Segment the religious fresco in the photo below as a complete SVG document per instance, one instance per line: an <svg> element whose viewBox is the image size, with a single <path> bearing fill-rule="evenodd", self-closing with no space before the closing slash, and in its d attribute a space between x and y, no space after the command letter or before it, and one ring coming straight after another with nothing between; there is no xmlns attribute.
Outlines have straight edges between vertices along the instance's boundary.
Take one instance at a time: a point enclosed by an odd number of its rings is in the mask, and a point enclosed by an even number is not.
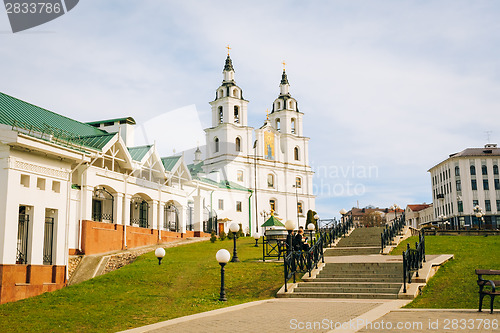
<svg viewBox="0 0 500 333"><path fill-rule="evenodd" d="M271 160L275 160L275 137L273 132L271 131L266 131L264 134L264 149L265 147L264 154L265 158Z"/></svg>

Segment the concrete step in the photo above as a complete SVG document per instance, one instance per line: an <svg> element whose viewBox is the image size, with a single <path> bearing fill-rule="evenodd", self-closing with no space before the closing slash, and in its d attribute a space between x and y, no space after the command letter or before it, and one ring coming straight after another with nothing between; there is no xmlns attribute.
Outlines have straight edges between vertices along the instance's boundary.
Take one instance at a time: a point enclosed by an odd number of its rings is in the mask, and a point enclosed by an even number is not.
<svg viewBox="0 0 500 333"><path fill-rule="evenodd" d="M318 287L310 286L309 283L304 283L298 285L294 290L294 292L318 292L341 293L385 293L389 294L391 293L398 294L401 288L401 284L395 287L388 288L368 287L344 287L338 284L333 283L332 286L328 286Z"/></svg>
<svg viewBox="0 0 500 333"><path fill-rule="evenodd" d="M336 247L338 248L331 248L327 249L324 253L324 256L340 256L359 255L380 254L380 248L378 247L354 247L350 248L348 247L344 248L340 248Z"/></svg>
<svg viewBox="0 0 500 333"><path fill-rule="evenodd" d="M400 288L402 284L399 282L341 282L334 283L328 282L317 282L313 281L311 282L298 282L298 286L325 288L333 286L338 286L344 288L352 288L361 287L366 288L370 287L379 288Z"/></svg>
<svg viewBox="0 0 500 333"><path fill-rule="evenodd" d="M296 298L338 298L361 299L397 299L399 294L385 293L371 293L373 294L367 293L332 293L310 292L296 292L298 293L292 292L294 293L282 295L281 297Z"/></svg>
<svg viewBox="0 0 500 333"><path fill-rule="evenodd" d="M321 282L369 282L373 283L374 282L384 282L388 283L389 282L393 283L402 282L403 278L402 275L399 277L373 277L369 278L347 277L333 277L329 276L321 277L317 276L314 281Z"/></svg>

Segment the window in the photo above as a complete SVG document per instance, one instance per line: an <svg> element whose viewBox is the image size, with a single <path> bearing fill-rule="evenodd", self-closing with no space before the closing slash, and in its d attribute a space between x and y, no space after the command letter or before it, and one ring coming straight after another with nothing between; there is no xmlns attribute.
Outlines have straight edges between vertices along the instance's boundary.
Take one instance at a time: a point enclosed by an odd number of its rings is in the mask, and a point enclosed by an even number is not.
<svg viewBox="0 0 500 333"><path fill-rule="evenodd" d="M496 200L496 208L497 212L500 212L500 200Z"/></svg>
<svg viewBox="0 0 500 333"><path fill-rule="evenodd" d="M470 174L472 175L476 175L476 170L474 165L471 165L470 168Z"/></svg>
<svg viewBox="0 0 500 333"><path fill-rule="evenodd" d="M234 90L233 88L233 97L234 97L238 98L239 96L238 91L239 90L235 88Z"/></svg>
<svg viewBox="0 0 500 333"><path fill-rule="evenodd" d="M30 176L28 175L23 175L22 173L20 180L20 184L24 186L25 187L29 187L30 180Z"/></svg>
<svg viewBox="0 0 500 333"><path fill-rule="evenodd" d="M277 100L276 105L277 110L279 110L281 108L281 104L279 100L278 102Z"/></svg>
<svg viewBox="0 0 500 333"><path fill-rule="evenodd" d="M215 152L219 152L219 139L217 138L215 138Z"/></svg>
<svg viewBox="0 0 500 333"><path fill-rule="evenodd" d="M472 178L471 183L472 190L477 190L477 184L475 179L473 179Z"/></svg>
<svg viewBox="0 0 500 333"><path fill-rule="evenodd" d="M244 181L243 172L244 171L238 170L237 173L237 181L242 182Z"/></svg>
<svg viewBox="0 0 500 333"><path fill-rule="evenodd" d="M463 212L463 203L462 201L458 201L457 204L458 208L458 212Z"/></svg>
<svg viewBox="0 0 500 333"><path fill-rule="evenodd" d="M490 200L485 200L485 210L489 212L491 211L491 205Z"/></svg>
<svg viewBox="0 0 500 333"><path fill-rule="evenodd" d="M299 161L299 149L300 148L296 147L294 149L294 159L297 161Z"/></svg>
<svg viewBox="0 0 500 333"><path fill-rule="evenodd" d="M236 123L240 123L239 112L239 108L238 106L234 106L234 122Z"/></svg>
<svg viewBox="0 0 500 333"><path fill-rule="evenodd" d="M294 134L296 133L295 126L295 118L292 118L291 121L291 133Z"/></svg>
<svg viewBox="0 0 500 333"><path fill-rule="evenodd" d="M240 138L236 138L235 141L235 149L237 152L241 152L241 140Z"/></svg>
<svg viewBox="0 0 500 333"><path fill-rule="evenodd" d="M297 213L299 214L303 214L303 209L302 204L303 203L299 202L297 204Z"/></svg>
<svg viewBox="0 0 500 333"><path fill-rule="evenodd" d="M272 199L269 202L270 206L270 210L273 212L277 211L276 210L276 200Z"/></svg>
<svg viewBox="0 0 500 333"><path fill-rule="evenodd" d="M278 119L280 118L276 119L276 127L277 131L280 131L280 119Z"/></svg>
<svg viewBox="0 0 500 333"><path fill-rule="evenodd" d="M494 184L495 190L500 190L500 180L498 179L494 179Z"/></svg>
<svg viewBox="0 0 500 333"><path fill-rule="evenodd" d="M297 188L301 188L301 179L300 177L296 177L296 186Z"/></svg>
<svg viewBox="0 0 500 333"><path fill-rule="evenodd" d="M487 166L486 165L482 165L482 175L487 175Z"/></svg>
<svg viewBox="0 0 500 333"><path fill-rule="evenodd" d="M461 182L462 181L458 180L456 182L456 188L457 192L460 191L461 191Z"/></svg>
<svg viewBox="0 0 500 333"><path fill-rule="evenodd" d="M236 211L238 212L242 212L242 203L241 201L237 201L236 204Z"/></svg>
<svg viewBox="0 0 500 333"><path fill-rule="evenodd" d="M219 199L218 202L218 208L219 210L223 210L224 208L224 203L223 199Z"/></svg>
<svg viewBox="0 0 500 333"><path fill-rule="evenodd" d="M293 110L294 109L294 105L293 101L290 101L289 104L289 108Z"/></svg>
<svg viewBox="0 0 500 333"><path fill-rule="evenodd" d="M460 171L459 166L455 166L455 176L460 176Z"/></svg>
<svg viewBox="0 0 500 333"><path fill-rule="evenodd" d="M222 124L223 122L223 107L221 106L219 106L218 111L219 120L219 124Z"/></svg>
<svg viewBox="0 0 500 333"><path fill-rule="evenodd" d="M52 191L56 193L60 193L60 182L56 181L53 181L52 184Z"/></svg>
<svg viewBox="0 0 500 333"><path fill-rule="evenodd" d="M46 180L43 178L37 178L37 188L40 190L45 190L45 186Z"/></svg>
<svg viewBox="0 0 500 333"><path fill-rule="evenodd" d="M499 173L498 169L498 165L493 165L493 173L494 175L498 175Z"/></svg>
<svg viewBox="0 0 500 333"><path fill-rule="evenodd" d="M268 188L274 188L274 175L272 174L268 174L267 178Z"/></svg>
<svg viewBox="0 0 500 333"><path fill-rule="evenodd" d="M477 206L478 206L479 203L478 200L473 200L473 208Z"/></svg>
<svg viewBox="0 0 500 333"><path fill-rule="evenodd" d="M219 98L222 98L223 96L223 89L219 90Z"/></svg>
<svg viewBox="0 0 500 333"><path fill-rule="evenodd" d="M483 189L485 190L489 190L489 186L488 179L483 179Z"/></svg>

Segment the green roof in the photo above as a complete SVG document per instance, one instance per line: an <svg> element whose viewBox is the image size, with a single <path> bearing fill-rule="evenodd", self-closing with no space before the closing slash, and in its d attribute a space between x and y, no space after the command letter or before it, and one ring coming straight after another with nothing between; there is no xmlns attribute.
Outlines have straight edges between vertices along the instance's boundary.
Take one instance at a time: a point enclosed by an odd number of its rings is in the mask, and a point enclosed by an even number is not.
<svg viewBox="0 0 500 333"><path fill-rule="evenodd" d="M134 161L141 161L144 157L150 150L152 146L153 145L144 145L146 146L130 147L129 146L128 150L131 156Z"/></svg>
<svg viewBox="0 0 500 333"><path fill-rule="evenodd" d="M166 171L172 171L173 168L177 163L181 157L182 156L172 156L168 157L160 158L163 164Z"/></svg>
<svg viewBox="0 0 500 333"><path fill-rule="evenodd" d="M102 150L107 143L117 134L115 133L108 133L110 134L106 134L94 136L80 137L77 142L84 146L90 147L98 150Z"/></svg>
<svg viewBox="0 0 500 333"><path fill-rule="evenodd" d="M191 164L187 165L188 168L190 172L193 177L199 174L199 173L203 173L203 168L204 162L203 161L196 164Z"/></svg>
<svg viewBox="0 0 500 333"><path fill-rule="evenodd" d="M38 132L73 138L104 135L109 133L89 125L63 116L53 112L23 101L0 92L0 123Z"/></svg>
<svg viewBox="0 0 500 333"><path fill-rule="evenodd" d="M211 185L213 185L223 189L239 190L242 191L252 192L252 190L238 184L228 181L223 181L217 182L212 180L208 178L200 177L195 177L194 175L193 179L196 179Z"/></svg>
<svg viewBox="0 0 500 333"><path fill-rule="evenodd" d="M271 216L265 223L260 226L263 227L280 226L282 226L284 227L284 223L283 225L274 215L271 215Z"/></svg>

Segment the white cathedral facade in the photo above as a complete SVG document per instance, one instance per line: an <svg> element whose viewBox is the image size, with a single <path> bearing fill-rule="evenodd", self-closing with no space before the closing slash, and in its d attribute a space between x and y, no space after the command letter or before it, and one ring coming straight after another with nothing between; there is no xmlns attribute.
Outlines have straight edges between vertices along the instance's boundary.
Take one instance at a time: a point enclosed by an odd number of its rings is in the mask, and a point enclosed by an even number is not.
<svg viewBox="0 0 500 333"><path fill-rule="evenodd" d="M297 101L291 96L287 76L284 69L281 80L279 95L272 104L272 110L261 127L256 129L248 125L248 101L243 98L243 90L235 83L235 72L231 59L228 54L224 67L222 84L217 88L215 101L210 102L212 110L212 126L206 129L206 157L201 164L204 172L210 178L224 181L244 187L252 191L245 194L248 198L242 198L230 192L219 191L215 194L217 215L229 220L244 221L249 233L261 232L260 227L272 212L284 222L289 219L297 221L299 225L305 226L307 210L315 210L315 200L312 181L313 173L309 165L308 150L309 138L303 136L303 113L299 111ZM199 163L199 154L195 161Z"/></svg>
<svg viewBox="0 0 500 333"><path fill-rule="evenodd" d="M290 96L288 78L283 70L279 94L264 125L256 129L247 125L248 102L234 80L234 68L228 55L223 72L223 80L212 103L212 126L206 129L207 148L204 159L199 149L192 164L187 163L183 155L161 157L156 145L134 146L134 119L130 117L85 123L69 118L2 93L0 99L0 304L32 296L64 287L68 280L68 264L71 255L82 254L89 255L160 243L187 237L209 236L210 231L228 232L230 223L237 222L246 234L262 233L261 226L272 212L284 222L289 219L298 220L300 225L305 226L307 211L316 208L312 189L312 172L308 162L308 138L304 137L302 128L303 114L298 109L297 101Z"/></svg>

